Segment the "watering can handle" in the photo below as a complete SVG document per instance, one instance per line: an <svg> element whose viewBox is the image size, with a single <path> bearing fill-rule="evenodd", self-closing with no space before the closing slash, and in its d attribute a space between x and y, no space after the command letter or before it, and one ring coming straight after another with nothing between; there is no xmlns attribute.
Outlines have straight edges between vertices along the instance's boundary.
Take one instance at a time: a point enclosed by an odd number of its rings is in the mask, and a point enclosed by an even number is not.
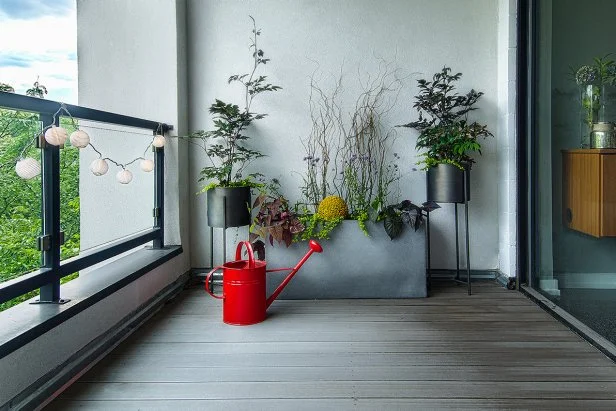
<svg viewBox="0 0 616 411"><path fill-rule="evenodd" d="M241 252L243 244L246 247L248 255L249 267L250 269L255 268L255 264L254 253L250 242L248 241L242 241L238 243L236 250L235 260L237 261L241 260Z"/></svg>
<svg viewBox="0 0 616 411"><path fill-rule="evenodd" d="M205 280L205 290L213 297L219 299L224 299L224 293L220 296L215 295L211 289L210 291L209 285L211 276L217 271L223 268L223 266L218 266L209 272Z"/></svg>

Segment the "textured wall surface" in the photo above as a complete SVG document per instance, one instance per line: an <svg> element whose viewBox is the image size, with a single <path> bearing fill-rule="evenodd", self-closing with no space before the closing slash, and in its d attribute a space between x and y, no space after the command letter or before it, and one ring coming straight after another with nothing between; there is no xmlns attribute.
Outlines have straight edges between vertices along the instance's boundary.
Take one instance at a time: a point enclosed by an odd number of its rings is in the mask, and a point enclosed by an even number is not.
<svg viewBox="0 0 616 411"><path fill-rule="evenodd" d="M508 137L499 133L499 101L497 40L498 36L498 3L490 0L476 0L460 2L442 0L384 1L264 1L188 1L189 85L189 126L193 130L211 127L212 122L207 110L215 98L242 104L242 89L226 83L229 75L247 72L251 63L248 49L252 15L261 29L260 46L271 60L263 71L274 84L282 86L283 90L260 97L253 103L253 111L270 114L251 129L252 141L269 158L255 161L252 169L281 180L285 194L293 201L299 198L304 152L302 142L309 134L311 127L309 107L310 79L313 74L326 91L332 90L334 80L342 73L343 83L342 98L348 105L342 109L348 112L362 89L361 82L378 73L380 58L398 68L404 84L395 106L384 121L388 127L416 120L416 112L412 109L413 97L417 92L416 79L429 77L445 65L465 74L459 84L461 93L474 88L486 93L473 117L488 125L497 138L484 141L483 156L479 157L472 173L472 200L470 210L472 267L478 269L496 269L499 264L499 223L497 193L500 180L496 152L497 142ZM425 172L413 170L418 159L415 147L417 132L410 129L396 129L398 136L394 149L400 156L402 198L408 198L417 203L425 201ZM455 268L455 247L453 205L446 205L432 216L433 268ZM205 214L205 197L192 198L191 237L194 244L207 244L209 235ZM200 190L195 178L206 160L200 150L191 150L192 193ZM209 248L195 247L192 254L192 267L205 267L210 265Z"/></svg>

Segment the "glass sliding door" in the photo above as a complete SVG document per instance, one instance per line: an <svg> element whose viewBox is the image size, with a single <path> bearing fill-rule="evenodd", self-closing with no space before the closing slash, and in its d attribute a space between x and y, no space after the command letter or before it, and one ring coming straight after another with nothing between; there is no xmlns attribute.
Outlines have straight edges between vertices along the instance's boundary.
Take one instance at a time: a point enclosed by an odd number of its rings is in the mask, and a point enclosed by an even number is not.
<svg viewBox="0 0 616 411"><path fill-rule="evenodd" d="M532 112L528 148L532 166L532 177L530 182L533 222L530 231L533 241L530 285L601 335L616 345L616 141L614 127L616 120L616 102L614 90L616 83L616 45L613 32L616 3L599 0L543 0L534 2L534 32L532 62L533 91L529 101Z"/></svg>

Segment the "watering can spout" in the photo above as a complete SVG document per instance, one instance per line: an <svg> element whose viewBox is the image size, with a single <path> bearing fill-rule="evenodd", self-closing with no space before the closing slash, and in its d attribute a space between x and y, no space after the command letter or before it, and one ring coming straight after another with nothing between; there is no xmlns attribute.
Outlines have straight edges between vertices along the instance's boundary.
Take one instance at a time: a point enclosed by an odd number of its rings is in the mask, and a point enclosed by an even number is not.
<svg viewBox="0 0 616 411"><path fill-rule="evenodd" d="M317 242L313 240L309 240L309 250L304 256L291 271L278 287L276 289L271 296L267 298L266 304L266 308L269 307L282 291L301 267L308 259L314 252L321 253L323 250L322 246ZM267 270L270 271L275 271L288 270L286 269L279 269L275 270Z"/></svg>

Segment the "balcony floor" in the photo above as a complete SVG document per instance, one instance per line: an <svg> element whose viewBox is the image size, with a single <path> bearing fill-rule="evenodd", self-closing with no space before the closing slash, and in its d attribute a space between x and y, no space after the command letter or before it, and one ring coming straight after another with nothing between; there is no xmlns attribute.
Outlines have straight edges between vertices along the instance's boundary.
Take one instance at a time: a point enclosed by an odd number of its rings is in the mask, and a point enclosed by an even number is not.
<svg viewBox="0 0 616 411"><path fill-rule="evenodd" d="M185 292L50 404L48 409L129 410L135 409L214 410L284 410L469 409L556 409L616 409L616 364L519 293L506 290L491 281L475 285L473 296L466 296L466 287L450 284L436 286L431 298L404 300L331 300L277 301L271 305L266 322L248 327L227 326L221 322L221 303L196 288Z"/></svg>

